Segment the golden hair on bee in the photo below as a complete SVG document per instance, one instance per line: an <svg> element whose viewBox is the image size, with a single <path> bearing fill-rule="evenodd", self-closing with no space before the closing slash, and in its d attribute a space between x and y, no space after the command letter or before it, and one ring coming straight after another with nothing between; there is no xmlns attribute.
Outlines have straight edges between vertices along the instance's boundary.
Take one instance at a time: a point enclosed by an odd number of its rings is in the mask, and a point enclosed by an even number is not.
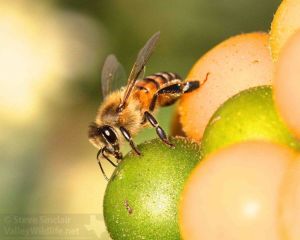
<svg viewBox="0 0 300 240"><path fill-rule="evenodd" d="M97 113L96 117L95 122L97 126L108 125L112 126L118 133L118 129L122 126L130 131L134 136L141 127L140 125L143 119L141 114L140 103L134 97L130 98L129 103L120 113L118 110L118 108L122 101L122 97L124 94L124 90L117 90L106 97L103 102L100 106ZM123 139L120 134L119 138L122 142Z"/></svg>
<svg viewBox="0 0 300 240"><path fill-rule="evenodd" d="M137 155L141 155L132 138L143 128L149 126L155 128L157 134L164 144L173 147L166 134L157 121L154 116L155 109L172 104L183 94L192 91L200 86L199 80L183 82L177 74L169 72L160 72L144 78L139 78L148 60L154 49L159 38L160 33L158 32L151 37L140 51L135 62L128 78L127 86L118 90L111 91L111 85L124 72L122 67L114 55L109 55L105 61L102 69L101 80L103 101L98 109L95 120L89 127L88 136L91 143L98 149L97 160L103 175L108 181L108 179L102 167L100 159L105 159L114 166L117 165L109 158L112 156L119 162L122 158L122 154L120 151L120 147L126 140Z"/></svg>

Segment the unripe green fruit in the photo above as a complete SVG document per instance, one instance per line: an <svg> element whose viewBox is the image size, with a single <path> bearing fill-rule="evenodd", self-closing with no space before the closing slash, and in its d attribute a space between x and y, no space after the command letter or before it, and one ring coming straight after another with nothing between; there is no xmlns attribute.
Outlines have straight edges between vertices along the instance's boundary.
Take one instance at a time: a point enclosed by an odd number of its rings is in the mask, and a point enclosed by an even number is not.
<svg viewBox="0 0 300 240"><path fill-rule="evenodd" d="M226 101L214 114L210 120L205 130L202 141L202 147L203 155L207 154L231 144L249 140L262 140L285 144L297 150L300 150L300 144L287 128L279 116L275 109L272 97L272 88L269 86L262 86L253 88L243 91Z"/></svg>
<svg viewBox="0 0 300 240"><path fill-rule="evenodd" d="M180 194L183 189L184 184L191 171L200 159L200 155L199 145L191 142L183 138L171 138L171 142L175 145L175 148L171 148L162 143L160 139L155 139L138 146L143 156L137 156L131 152L122 161L116 169L107 187L104 198L104 217L107 229L113 239L127 239L131 240L140 239L158 239L171 240L180 239L178 220L178 211L177 207L179 200Z"/></svg>

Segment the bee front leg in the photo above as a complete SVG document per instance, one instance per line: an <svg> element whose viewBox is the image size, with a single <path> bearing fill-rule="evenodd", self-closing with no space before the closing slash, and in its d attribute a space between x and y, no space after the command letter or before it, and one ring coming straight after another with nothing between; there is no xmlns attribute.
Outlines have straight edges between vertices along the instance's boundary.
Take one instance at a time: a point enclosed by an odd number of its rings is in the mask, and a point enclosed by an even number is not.
<svg viewBox="0 0 300 240"><path fill-rule="evenodd" d="M171 147L173 147L175 146L171 143L169 141L165 132L159 125L159 124L153 115L147 111L145 111L144 115L145 119L149 121L152 126L155 127L156 131L157 134L162 141L167 145Z"/></svg>
<svg viewBox="0 0 300 240"><path fill-rule="evenodd" d="M105 173L105 172L102 166L100 159L102 157L106 159L109 163L115 167L117 167L117 165L111 161L105 153L106 150L107 152L107 148L105 147L101 149L100 149L97 154L97 161L101 171L104 177L108 182L109 180L109 179Z"/></svg>
<svg viewBox="0 0 300 240"><path fill-rule="evenodd" d="M120 129L121 132L124 137L129 143L131 147L135 152L137 155L141 155L140 151L137 148L133 141L129 131L125 128L121 126Z"/></svg>

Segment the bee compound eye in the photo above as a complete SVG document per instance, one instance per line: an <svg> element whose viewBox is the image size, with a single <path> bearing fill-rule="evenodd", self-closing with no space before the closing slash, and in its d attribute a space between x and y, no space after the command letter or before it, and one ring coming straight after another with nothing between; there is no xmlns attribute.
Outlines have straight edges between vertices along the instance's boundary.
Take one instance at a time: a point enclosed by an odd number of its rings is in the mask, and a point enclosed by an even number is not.
<svg viewBox="0 0 300 240"><path fill-rule="evenodd" d="M117 137L113 129L112 128L112 127L106 125L101 128L101 132L103 136L108 142L112 144L116 142L117 141Z"/></svg>

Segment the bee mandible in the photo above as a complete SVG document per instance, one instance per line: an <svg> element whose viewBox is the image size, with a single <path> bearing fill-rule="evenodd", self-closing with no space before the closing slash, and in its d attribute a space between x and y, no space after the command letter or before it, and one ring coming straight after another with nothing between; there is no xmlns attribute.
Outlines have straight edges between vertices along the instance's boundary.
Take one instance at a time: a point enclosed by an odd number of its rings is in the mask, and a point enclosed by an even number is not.
<svg viewBox="0 0 300 240"><path fill-rule="evenodd" d="M123 157L120 151L120 145L126 141L137 155L141 154L132 138L144 127L154 127L158 136L164 144L173 147L173 145L169 140L165 132L156 119L153 114L158 107L172 105L182 94L187 93L199 88L200 84L199 80L183 82L180 76L171 72L161 72L148 76L144 78L140 78L145 66L155 47L161 33L157 32L150 38L139 52L128 78L128 82L126 87L113 91L111 89L112 84L124 73L122 66L114 55L109 55L106 59L102 68L101 83L103 100L98 110L95 121L89 127L88 134L89 140L98 150L97 157L98 163L102 173L106 180L109 180L101 164L101 159L105 159L116 168L117 165L110 159L113 157L119 162ZM207 80L208 73L206 78L203 82Z"/></svg>

